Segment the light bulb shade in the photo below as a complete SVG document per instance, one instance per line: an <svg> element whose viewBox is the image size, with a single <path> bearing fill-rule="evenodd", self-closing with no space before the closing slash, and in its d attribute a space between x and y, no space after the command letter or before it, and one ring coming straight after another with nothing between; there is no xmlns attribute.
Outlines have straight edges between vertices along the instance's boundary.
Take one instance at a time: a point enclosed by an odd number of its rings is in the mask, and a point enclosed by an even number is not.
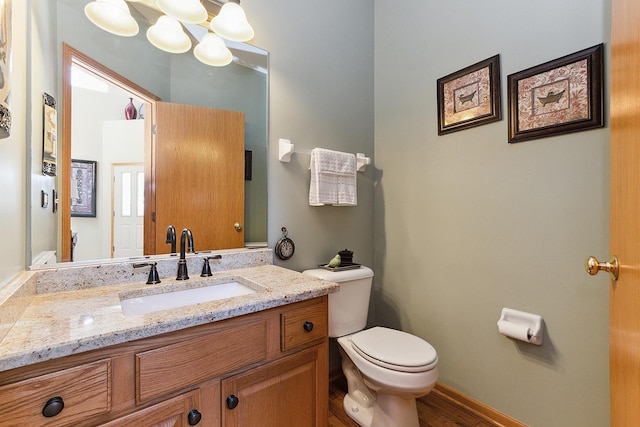
<svg viewBox="0 0 640 427"><path fill-rule="evenodd" d="M233 57L231 52L220 37L212 33L207 33L202 40L194 49L194 56L200 61L205 64L213 66L226 66L231 62Z"/></svg>
<svg viewBox="0 0 640 427"><path fill-rule="evenodd" d="M151 44L160 49L170 53L183 53L187 51L191 48L191 41L184 31L182 27L178 21L171 17L164 15L158 19L156 23L147 30L147 38Z"/></svg>
<svg viewBox="0 0 640 427"><path fill-rule="evenodd" d="M244 11L238 3L228 2L222 6L218 15L212 19L210 26L213 31L218 35L229 40L241 42L248 41L254 37L254 30L248 22Z"/></svg>
<svg viewBox="0 0 640 427"><path fill-rule="evenodd" d="M106 31L116 35L128 37L135 36L140 31L137 23L131 15L127 5L123 0L96 0L86 5L84 10L87 17L93 24Z"/></svg>
<svg viewBox="0 0 640 427"><path fill-rule="evenodd" d="M208 16L206 9L198 0L157 0L157 5L160 10L166 14L180 21L188 23L198 24L207 20Z"/></svg>

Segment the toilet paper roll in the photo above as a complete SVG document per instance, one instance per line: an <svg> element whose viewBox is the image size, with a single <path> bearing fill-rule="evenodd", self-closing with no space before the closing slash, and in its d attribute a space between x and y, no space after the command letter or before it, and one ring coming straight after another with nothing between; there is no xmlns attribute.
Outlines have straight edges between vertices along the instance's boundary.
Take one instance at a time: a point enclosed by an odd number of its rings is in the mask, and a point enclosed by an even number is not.
<svg viewBox="0 0 640 427"><path fill-rule="evenodd" d="M502 320L498 320L498 328L500 333L506 336L523 341L528 342L530 341L530 330L528 325L513 323L508 321Z"/></svg>

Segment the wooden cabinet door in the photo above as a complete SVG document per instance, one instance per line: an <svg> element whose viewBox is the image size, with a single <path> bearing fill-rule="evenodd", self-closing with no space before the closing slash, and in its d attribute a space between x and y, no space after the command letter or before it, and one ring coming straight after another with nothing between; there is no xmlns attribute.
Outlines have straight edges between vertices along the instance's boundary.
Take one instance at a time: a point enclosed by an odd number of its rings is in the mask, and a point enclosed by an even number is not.
<svg viewBox="0 0 640 427"><path fill-rule="evenodd" d="M326 427L328 423L327 417L328 393L325 385L328 381L325 352L327 347L323 346L306 350L224 380L221 384L222 427L259 426L263 427L306 426Z"/></svg>
<svg viewBox="0 0 640 427"><path fill-rule="evenodd" d="M208 425L208 423L202 422L207 414L203 414L200 408L200 397L199 390L198 389L157 404L103 425L103 427L127 427L131 426L142 427L180 427L192 425ZM196 424L190 424L189 419L190 411L198 411L190 416L194 417L192 422L196 422L198 414L200 414L200 421Z"/></svg>
<svg viewBox="0 0 640 427"><path fill-rule="evenodd" d="M158 102L156 113L157 120L155 142L151 148L153 161L145 179L149 180L145 194L146 205L145 228L145 254L155 254L170 253L170 248L165 242L167 227L171 225L175 226L179 246L181 229L190 228L193 234L196 251L244 247L244 232L233 227L235 223L244 224L244 113L178 104Z"/></svg>

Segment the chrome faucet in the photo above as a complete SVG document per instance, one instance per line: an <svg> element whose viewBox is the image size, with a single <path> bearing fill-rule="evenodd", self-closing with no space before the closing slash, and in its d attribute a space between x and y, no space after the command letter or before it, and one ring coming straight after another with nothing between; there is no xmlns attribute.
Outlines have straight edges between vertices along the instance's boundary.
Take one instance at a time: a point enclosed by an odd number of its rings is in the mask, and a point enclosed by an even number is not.
<svg viewBox="0 0 640 427"><path fill-rule="evenodd" d="M191 230L188 228L184 228L181 233L180 244L180 257L178 263L178 269L177 276L176 280L188 280L189 278L187 268L186 258L185 253L185 246L188 240L188 251L193 253L194 251L193 236Z"/></svg>
<svg viewBox="0 0 640 427"><path fill-rule="evenodd" d="M171 253L172 255L176 253L176 232L174 226L170 225L169 225L167 229L166 236L166 242L164 243L171 244Z"/></svg>

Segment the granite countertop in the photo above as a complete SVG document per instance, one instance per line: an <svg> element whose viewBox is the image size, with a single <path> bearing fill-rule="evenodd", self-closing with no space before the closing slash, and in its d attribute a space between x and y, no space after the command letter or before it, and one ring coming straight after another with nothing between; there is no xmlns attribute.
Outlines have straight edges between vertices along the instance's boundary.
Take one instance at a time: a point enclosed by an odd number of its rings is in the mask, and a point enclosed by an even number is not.
<svg viewBox="0 0 640 427"><path fill-rule="evenodd" d="M144 281L139 282L38 293L32 296L28 304L0 342L0 372L27 365L191 327L267 309L332 293L338 290L339 285L273 265L257 266L214 272L212 277L206 279L191 277L190 282L238 277L267 288L252 294L136 316L125 316L121 309L119 293L124 292L146 291L153 287L188 283L168 279L157 285L146 285Z"/></svg>

